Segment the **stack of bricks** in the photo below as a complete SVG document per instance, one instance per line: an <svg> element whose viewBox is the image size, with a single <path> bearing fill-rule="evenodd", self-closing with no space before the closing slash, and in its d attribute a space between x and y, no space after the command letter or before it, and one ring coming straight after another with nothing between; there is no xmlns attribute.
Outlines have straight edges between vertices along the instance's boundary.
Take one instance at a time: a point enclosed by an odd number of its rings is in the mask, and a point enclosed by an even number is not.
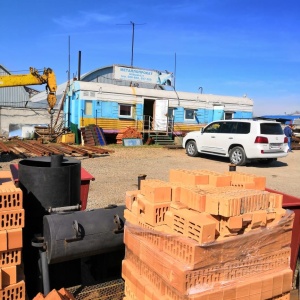
<svg viewBox="0 0 300 300"><path fill-rule="evenodd" d="M124 138L137 138L142 139L142 134L136 129L131 127L127 127L127 128L119 130L119 132L116 137L116 143L118 144L122 144Z"/></svg>
<svg viewBox="0 0 300 300"><path fill-rule="evenodd" d="M1 171L0 174L0 299L16 299L21 300L26 298L24 276L21 264L22 242L22 229L24 226L24 213L22 199L23 201L22 191L18 188L15 187L10 171Z"/></svg>
<svg viewBox="0 0 300 300"><path fill-rule="evenodd" d="M197 300L233 300L290 299L293 273L289 265L291 236L294 217L294 213L282 209L282 195L265 191L266 178L238 172L219 173L206 170L170 170L169 182L151 179L141 181L140 190L126 192L124 216L126 220L124 235L126 254L122 264L122 276L125 281L125 300L157 299L176 300L190 299Z"/></svg>
<svg viewBox="0 0 300 300"><path fill-rule="evenodd" d="M53 289L52 291L45 296L44 294L40 293L39 293L32 299L35 300L44 300L42 299L49 300L75 300L75 297L68 291L65 288L61 288L60 290Z"/></svg>

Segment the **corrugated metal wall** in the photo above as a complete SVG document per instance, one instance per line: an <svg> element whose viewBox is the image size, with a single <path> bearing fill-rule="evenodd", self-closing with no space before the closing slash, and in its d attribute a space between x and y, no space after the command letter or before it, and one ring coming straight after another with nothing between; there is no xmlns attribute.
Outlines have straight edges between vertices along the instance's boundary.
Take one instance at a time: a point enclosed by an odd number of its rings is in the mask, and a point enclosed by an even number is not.
<svg viewBox="0 0 300 300"><path fill-rule="evenodd" d="M24 87L8 87L6 88L0 88L0 106L3 107L25 107L27 102L29 101L29 96ZM7 75L9 74L7 70L3 67L0 64L0 75Z"/></svg>

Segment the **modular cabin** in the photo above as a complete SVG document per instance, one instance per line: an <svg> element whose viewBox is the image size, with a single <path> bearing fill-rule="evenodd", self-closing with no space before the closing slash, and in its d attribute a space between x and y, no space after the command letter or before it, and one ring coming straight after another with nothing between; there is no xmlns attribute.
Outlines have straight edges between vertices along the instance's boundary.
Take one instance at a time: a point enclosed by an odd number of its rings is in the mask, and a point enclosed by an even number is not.
<svg viewBox="0 0 300 300"><path fill-rule="evenodd" d="M252 118L253 112L253 101L246 97L235 97L177 91L172 84L170 73L163 73L158 71L133 68L125 66L114 65L93 71L72 82L69 88L68 97L64 105L64 111L66 118L66 126L73 128L79 128L94 124L100 127L106 135L116 134L122 129L133 127L145 134L152 132L164 133L174 135L184 135L187 131L198 130L213 120L240 118ZM160 78L164 78L163 83Z"/></svg>

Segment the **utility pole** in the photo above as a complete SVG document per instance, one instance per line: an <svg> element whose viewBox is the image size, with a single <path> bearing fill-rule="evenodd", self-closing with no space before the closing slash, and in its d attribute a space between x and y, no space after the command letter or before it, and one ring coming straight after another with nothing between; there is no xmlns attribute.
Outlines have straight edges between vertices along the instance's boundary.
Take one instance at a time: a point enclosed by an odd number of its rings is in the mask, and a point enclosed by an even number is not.
<svg viewBox="0 0 300 300"><path fill-rule="evenodd" d="M143 25L146 23L141 24L137 24L131 21L130 20L130 24L116 24L119 25L131 25L132 27L132 40L131 55L131 67L133 67L133 63L134 51L134 45L135 29L135 25Z"/></svg>

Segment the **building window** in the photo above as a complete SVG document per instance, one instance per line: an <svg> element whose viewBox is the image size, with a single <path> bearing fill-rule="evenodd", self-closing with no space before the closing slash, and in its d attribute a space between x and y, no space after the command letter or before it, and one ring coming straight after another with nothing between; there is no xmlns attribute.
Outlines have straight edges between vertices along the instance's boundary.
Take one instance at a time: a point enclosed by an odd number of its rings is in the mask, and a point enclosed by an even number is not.
<svg viewBox="0 0 300 300"><path fill-rule="evenodd" d="M120 104L119 107L119 116L122 117L132 117L132 107L133 106L129 105Z"/></svg>
<svg viewBox="0 0 300 300"><path fill-rule="evenodd" d="M85 115L92 115L92 101L85 101Z"/></svg>
<svg viewBox="0 0 300 300"><path fill-rule="evenodd" d="M185 120L195 120L195 118L196 110L190 109L186 109L185 112Z"/></svg>
<svg viewBox="0 0 300 300"><path fill-rule="evenodd" d="M233 119L233 112L225 112L224 117L225 120L229 120Z"/></svg>

